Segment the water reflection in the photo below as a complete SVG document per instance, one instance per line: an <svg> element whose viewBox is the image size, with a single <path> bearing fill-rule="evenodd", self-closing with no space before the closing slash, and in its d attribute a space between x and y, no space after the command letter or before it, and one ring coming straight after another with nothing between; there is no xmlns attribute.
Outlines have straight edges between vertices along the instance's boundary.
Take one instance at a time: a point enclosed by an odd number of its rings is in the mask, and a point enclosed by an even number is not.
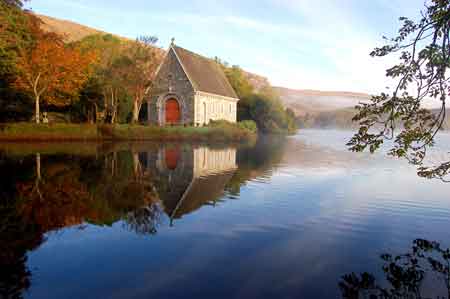
<svg viewBox="0 0 450 299"><path fill-rule="evenodd" d="M349 299L366 298L384 298L388 299L401 298L419 299L430 298L450 298L450 249L442 248L438 242L421 239L417 239L413 241L411 250L405 254L397 255L393 255L389 253L382 254L380 257L383 263L382 270L384 278L381 282L376 279L376 275L366 272L359 275L352 273L343 276L339 284L343 298Z"/></svg>
<svg viewBox="0 0 450 299"><path fill-rule="evenodd" d="M140 235L154 235L167 218L169 224L174 225L175 221L207 205L216 205L223 197L224 192L239 193L239 186L245 185L245 180L270 167L267 159L273 159L273 155L268 155L266 160L260 157L254 159L246 154L249 149L226 148L175 144L160 145L150 144L95 145L83 154L70 154L75 145L58 149L59 154L48 154L52 151L46 146L45 154L36 153L14 154L15 147L7 156L3 153L0 158L0 298L22 298L23 292L31 286L31 272L27 267L27 253L45 243L47 234L68 227L77 227L82 230L85 225L90 225L107 227L119 222L123 228ZM240 160L243 168L237 167Z"/></svg>
<svg viewBox="0 0 450 299"><path fill-rule="evenodd" d="M348 154L344 145L348 137L345 132L312 131L282 140L260 139L256 146L233 147L174 144L133 143L0 145L0 297L51 298L336 298L343 296L337 280L345 273L370 271L377 286L391 288L379 264L378 254L385 252L398 253L407 252L412 239L423 237L442 241L449 240L450 208L448 204L448 184L420 179L407 163L386 158L382 155ZM426 274L420 290L437 289L443 296L446 291L442 281L431 282ZM348 283L368 280L355 275L351 277ZM381 294L360 290L359 297ZM439 293L421 292L429 297Z"/></svg>

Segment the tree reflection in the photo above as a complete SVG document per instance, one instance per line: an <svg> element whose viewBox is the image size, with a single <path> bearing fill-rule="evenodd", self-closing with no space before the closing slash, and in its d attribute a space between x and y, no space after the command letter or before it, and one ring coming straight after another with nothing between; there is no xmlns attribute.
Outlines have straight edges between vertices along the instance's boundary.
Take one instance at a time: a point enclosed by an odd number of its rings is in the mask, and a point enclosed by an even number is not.
<svg viewBox="0 0 450 299"><path fill-rule="evenodd" d="M31 161L9 160L0 159L0 263L0 298L22 298L22 292L29 288L31 273L26 266L27 257L25 253L38 247L43 242L44 238L40 230L35 226L23 221L21 216L18 211L17 206L18 202L15 200L17 193L15 186L16 180L33 179L32 173L33 165ZM16 170L11 173L11 169Z"/></svg>
<svg viewBox="0 0 450 299"><path fill-rule="evenodd" d="M132 165L137 161L132 159L129 153L111 153L108 159L96 159L91 157L53 156L42 156L38 154L31 157L16 159L0 157L0 298L22 298L22 293L30 287L31 272L27 267L27 252L36 249L44 242L46 233L68 227L90 223L98 225L109 225L122 220L125 228L140 234L155 234L161 218L161 209L151 181L142 174L139 165Z"/></svg>
<svg viewBox="0 0 450 299"><path fill-rule="evenodd" d="M124 220L125 220L124 225L127 229L141 235L151 235L156 234L158 225L161 223L161 215L163 214L163 210L161 206L157 204L140 208L125 215Z"/></svg>
<svg viewBox="0 0 450 299"><path fill-rule="evenodd" d="M450 249L443 249L439 243L421 239L417 239L413 243L411 251L405 254L394 256L390 254L384 254L380 256L383 262L382 270L386 279L382 283L378 282L373 274L365 273L358 275L354 273L344 275L339 285L343 298L353 299L362 298L450 298Z"/></svg>

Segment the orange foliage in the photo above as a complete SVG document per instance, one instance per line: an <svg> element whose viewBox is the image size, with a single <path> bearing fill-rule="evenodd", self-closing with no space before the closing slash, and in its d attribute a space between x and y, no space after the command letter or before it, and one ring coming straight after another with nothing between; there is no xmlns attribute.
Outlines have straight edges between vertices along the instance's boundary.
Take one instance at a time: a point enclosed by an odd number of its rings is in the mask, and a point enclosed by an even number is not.
<svg viewBox="0 0 450 299"><path fill-rule="evenodd" d="M17 63L18 73L15 83L16 87L25 91L33 95L38 104L42 95L49 104L60 106L69 104L67 100L62 99L57 95L75 96L88 78L91 70L91 64L96 60L96 55L92 52L82 53L78 48L67 46L58 35L51 33L46 33L35 27L39 24L32 23L33 27L31 31L35 37L36 43L29 49L20 49Z"/></svg>
<svg viewBox="0 0 450 299"><path fill-rule="evenodd" d="M145 36L136 40L125 52L125 56L129 59L130 63L125 64L124 70L124 85L133 99L133 122L137 122L138 120L140 110L145 97L147 96L153 86L154 81L157 69L163 58L162 51L154 47L157 40L155 37L145 37Z"/></svg>

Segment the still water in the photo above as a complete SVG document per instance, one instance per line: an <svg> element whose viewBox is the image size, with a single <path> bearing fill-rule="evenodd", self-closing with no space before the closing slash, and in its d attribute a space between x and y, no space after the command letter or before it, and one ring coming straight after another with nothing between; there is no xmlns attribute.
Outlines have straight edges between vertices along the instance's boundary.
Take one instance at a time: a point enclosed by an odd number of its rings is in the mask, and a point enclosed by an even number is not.
<svg viewBox="0 0 450 299"><path fill-rule="evenodd" d="M256 145L231 147L176 144L131 143L127 144L5 144L0 146L0 297L13 298L342 298L343 294L339 285L344 274L368 272L378 278L383 276L380 257L382 253L401 254L410 250L413 239L424 238L450 246L450 185L436 180L428 180L417 177L415 168L402 161L391 159L380 153L375 155L350 153L344 148L351 132L308 130L290 138L260 139ZM441 281L429 279L423 288L433 296L446 293ZM432 157L443 158L450 143L450 136L443 136Z"/></svg>

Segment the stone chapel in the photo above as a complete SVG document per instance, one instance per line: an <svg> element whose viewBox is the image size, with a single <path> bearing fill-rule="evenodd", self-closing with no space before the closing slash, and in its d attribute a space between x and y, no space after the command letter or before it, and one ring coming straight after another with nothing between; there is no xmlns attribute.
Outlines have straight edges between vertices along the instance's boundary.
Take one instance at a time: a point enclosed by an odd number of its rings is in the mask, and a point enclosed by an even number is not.
<svg viewBox="0 0 450 299"><path fill-rule="evenodd" d="M157 71L154 92L147 102L149 124L160 125L190 125L201 126L206 125L212 120L226 120L232 122L237 122L237 107L238 97L226 77L220 65L215 61L177 46L173 41L162 63Z"/></svg>

